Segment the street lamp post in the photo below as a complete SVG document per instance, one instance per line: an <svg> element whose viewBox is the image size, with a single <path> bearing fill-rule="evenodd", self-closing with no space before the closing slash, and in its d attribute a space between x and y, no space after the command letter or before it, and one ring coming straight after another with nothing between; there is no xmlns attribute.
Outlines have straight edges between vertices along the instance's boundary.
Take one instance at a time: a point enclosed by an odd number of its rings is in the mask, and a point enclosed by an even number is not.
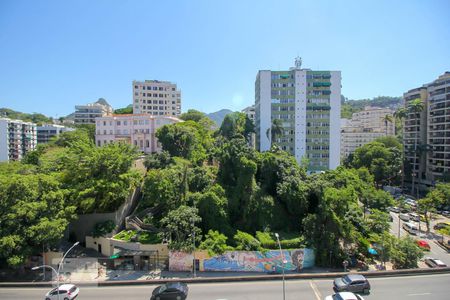
<svg viewBox="0 0 450 300"><path fill-rule="evenodd" d="M36 270L40 268L46 268L46 267L50 268L56 273L57 281L57 298L58 300L60 299L59 294L59 274L64 260L67 255L73 248L79 244L78 240L77 242L73 244L71 248L70 248L66 251L58 265L58 269L56 270L52 267L48 265L44 265L31 268L33 269L31 270Z"/></svg>
<svg viewBox="0 0 450 300"><path fill-rule="evenodd" d="M196 268L195 251L195 226L194 217L193 220L192 224L193 228L193 235L192 233L193 239L193 276L195 279L196 275Z"/></svg>
<svg viewBox="0 0 450 300"><path fill-rule="evenodd" d="M279 247L281 257L282 261L282 273L283 291L283 300L285 300L285 274L284 270L285 266L284 267L285 262L283 253L281 248L281 244L279 238L279 234L277 233L275 233Z"/></svg>

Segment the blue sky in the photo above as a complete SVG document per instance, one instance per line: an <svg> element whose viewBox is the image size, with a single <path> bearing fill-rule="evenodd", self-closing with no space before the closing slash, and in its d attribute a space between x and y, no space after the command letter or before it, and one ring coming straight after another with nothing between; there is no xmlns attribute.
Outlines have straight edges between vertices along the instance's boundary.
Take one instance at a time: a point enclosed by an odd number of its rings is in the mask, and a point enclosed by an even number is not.
<svg viewBox="0 0 450 300"><path fill-rule="evenodd" d="M224 108L238 110L254 103L254 82L257 71L261 69L289 69L297 55L303 57L303 67L321 70L342 70L342 93L351 99L368 98L380 95L399 96L405 91L431 81L450 69L450 0L368 1L236 1L232 0L222 1L113 1L36 1L0 0L0 106L26 112L40 112L53 117L60 117L73 112L75 105L89 103L103 96L115 108L128 106L132 100L132 80L156 79L176 82L182 91L182 110L193 108L209 113Z"/></svg>

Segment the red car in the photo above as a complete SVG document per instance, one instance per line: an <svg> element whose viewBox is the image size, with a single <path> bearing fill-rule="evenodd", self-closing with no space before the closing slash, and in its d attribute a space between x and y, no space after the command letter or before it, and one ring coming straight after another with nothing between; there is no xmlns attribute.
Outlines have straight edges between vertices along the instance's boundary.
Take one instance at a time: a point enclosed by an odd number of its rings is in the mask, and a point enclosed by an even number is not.
<svg viewBox="0 0 450 300"><path fill-rule="evenodd" d="M416 244L422 249L428 251L430 251L430 246L428 242L424 240L416 240Z"/></svg>

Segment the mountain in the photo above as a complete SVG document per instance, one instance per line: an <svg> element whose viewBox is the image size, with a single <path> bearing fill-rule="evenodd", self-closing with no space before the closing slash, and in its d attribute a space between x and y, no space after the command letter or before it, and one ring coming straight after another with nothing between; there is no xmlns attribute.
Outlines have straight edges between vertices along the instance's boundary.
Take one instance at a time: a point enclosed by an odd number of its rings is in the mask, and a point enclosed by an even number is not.
<svg viewBox="0 0 450 300"><path fill-rule="evenodd" d="M389 108L393 110L397 109L403 105L403 98L401 97L378 96L371 99L367 99L353 100L348 99L341 95L341 118L351 118L352 114L363 110L365 106L369 106L385 108Z"/></svg>
<svg viewBox="0 0 450 300"><path fill-rule="evenodd" d="M210 113L206 116L216 123L218 127L220 127L224 118L227 114L234 112L228 109L223 109L216 112Z"/></svg>

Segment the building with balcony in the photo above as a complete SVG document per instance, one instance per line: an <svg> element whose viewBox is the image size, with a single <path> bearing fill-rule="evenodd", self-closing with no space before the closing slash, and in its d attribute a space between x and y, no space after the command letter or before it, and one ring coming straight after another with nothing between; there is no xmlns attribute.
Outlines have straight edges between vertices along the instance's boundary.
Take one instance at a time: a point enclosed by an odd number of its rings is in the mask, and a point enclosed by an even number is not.
<svg viewBox="0 0 450 300"><path fill-rule="evenodd" d="M367 106L363 111L352 114L352 119L341 122L341 157L344 158L351 154L358 148L380 137L394 135L394 127L395 129L393 113L392 109Z"/></svg>
<svg viewBox="0 0 450 300"><path fill-rule="evenodd" d="M180 119L170 116L155 116L147 114L125 114L123 115L115 115L104 117L100 117L96 119L96 142L97 146L102 146L113 142L120 141L128 143L135 146L141 151L145 153L153 153L161 151L161 147L159 144L155 135L157 129L165 125L177 123L181 121Z"/></svg>
<svg viewBox="0 0 450 300"><path fill-rule="evenodd" d="M7 118L0 118L0 161L22 160L26 153L35 149L37 144L36 124L19 120L14 120Z"/></svg>
<svg viewBox="0 0 450 300"><path fill-rule="evenodd" d="M419 193L419 189L423 191L428 187L433 186L438 181L450 181L450 72L446 72L437 79L432 82L421 87L410 90L404 94L405 108L409 108L411 102L418 98L423 105L423 109L419 112L414 112L410 108L404 122L404 152L407 163L405 166L405 179L407 183L411 184L411 190Z"/></svg>
<svg viewBox="0 0 450 300"><path fill-rule="evenodd" d="M303 158L308 159L308 172L317 172L336 168L340 163L340 139L341 75L340 71L316 71L301 68L301 58L296 58L295 67L285 71L262 70L258 72L255 84L255 114L256 148L260 151L268 151L273 143L277 144L284 150L294 155L297 161L301 162ZM274 136L272 141L271 127L275 119L281 120L282 134Z"/></svg>
<svg viewBox="0 0 450 300"><path fill-rule="evenodd" d="M41 126L37 126L37 142L38 144L47 143L54 137L64 132L76 130L74 128L66 127L61 125L51 124L44 124Z"/></svg>
<svg viewBox="0 0 450 300"><path fill-rule="evenodd" d="M423 148L427 157L426 163L427 167L427 178L433 182L440 180L446 180L450 182L450 72L447 72L427 86L428 94L427 116L428 120L427 133L427 144Z"/></svg>
<svg viewBox="0 0 450 300"><path fill-rule="evenodd" d="M167 81L149 80L132 82L133 92L133 114L147 114L163 116L179 116L181 113L181 91L177 89L177 85Z"/></svg>
<svg viewBox="0 0 450 300"><path fill-rule="evenodd" d="M74 123L77 124L95 124L95 119L99 117L108 116L113 114L113 109L108 103L105 99L101 98L93 103L88 104L84 105L79 105L75 106Z"/></svg>

